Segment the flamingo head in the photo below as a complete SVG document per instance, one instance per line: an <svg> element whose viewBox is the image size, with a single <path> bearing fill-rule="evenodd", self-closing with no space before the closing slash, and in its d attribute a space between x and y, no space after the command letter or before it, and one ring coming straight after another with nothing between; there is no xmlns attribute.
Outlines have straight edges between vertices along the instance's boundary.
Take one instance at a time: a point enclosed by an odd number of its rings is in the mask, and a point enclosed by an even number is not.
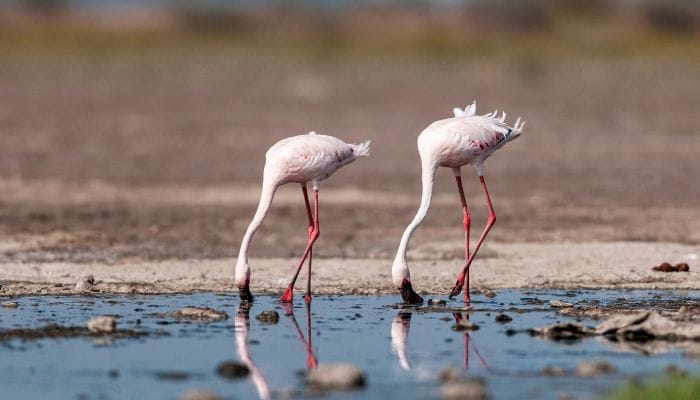
<svg viewBox="0 0 700 400"><path fill-rule="evenodd" d="M403 299L406 303L413 304L422 304L424 299L413 290L411 282L407 279L403 279L399 290Z"/></svg>
<svg viewBox="0 0 700 400"><path fill-rule="evenodd" d="M239 289L240 299L241 297L242 302L249 302L253 300L253 297L250 291L249 284L250 280L251 270L249 265L245 257L239 257L235 270L235 281Z"/></svg>

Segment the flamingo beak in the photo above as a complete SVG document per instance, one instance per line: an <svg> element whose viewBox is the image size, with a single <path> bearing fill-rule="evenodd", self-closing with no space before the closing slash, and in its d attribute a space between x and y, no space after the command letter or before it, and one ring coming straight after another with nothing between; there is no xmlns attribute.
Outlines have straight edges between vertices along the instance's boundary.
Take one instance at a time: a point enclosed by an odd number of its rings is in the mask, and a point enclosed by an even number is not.
<svg viewBox="0 0 700 400"><path fill-rule="evenodd" d="M449 299L452 299L461 293L463 285L463 282L462 282L458 280L455 285L455 286L452 290L449 296Z"/></svg>
<svg viewBox="0 0 700 400"><path fill-rule="evenodd" d="M423 298L415 292L412 288L411 282L405 278L402 282L401 288L399 289L402 297L405 302L411 304L423 304Z"/></svg>

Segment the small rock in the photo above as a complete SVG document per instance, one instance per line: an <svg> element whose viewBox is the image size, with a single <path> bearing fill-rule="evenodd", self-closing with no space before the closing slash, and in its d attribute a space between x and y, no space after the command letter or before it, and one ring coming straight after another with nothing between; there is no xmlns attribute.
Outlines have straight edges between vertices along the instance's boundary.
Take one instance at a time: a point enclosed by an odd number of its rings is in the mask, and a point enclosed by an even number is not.
<svg viewBox="0 0 700 400"><path fill-rule="evenodd" d="M542 369L541 374L545 376L562 376L566 374L566 372L563 368L555 366L547 366Z"/></svg>
<svg viewBox="0 0 700 400"><path fill-rule="evenodd" d="M506 314L502 313L498 313L495 317L495 321L501 323L505 323L509 322L513 320L513 318Z"/></svg>
<svg viewBox="0 0 700 400"><path fill-rule="evenodd" d="M667 262L663 262L663 263L657 266L652 268L653 270L663 272L688 272L689 270L689 265L686 263L681 263L677 264L674 266Z"/></svg>
<svg viewBox="0 0 700 400"><path fill-rule="evenodd" d="M575 371L575 375L581 377L596 377L605 374L613 373L615 371L615 367L607 361L601 360L596 361L580 361L577 365Z"/></svg>
<svg viewBox="0 0 700 400"><path fill-rule="evenodd" d="M192 389L185 392L180 396L180 400L222 400L222 398L216 393L208 390L200 389Z"/></svg>
<svg viewBox="0 0 700 400"><path fill-rule="evenodd" d="M235 379L239 378L246 377L250 372L249 368L245 365L238 362L232 361L226 361L219 364L217 368L217 374L227 379Z"/></svg>
<svg viewBox="0 0 700 400"><path fill-rule="evenodd" d="M588 335L592 335L596 332L592 329L585 327L579 323L575 322L562 322L551 325L537 328L532 328L527 330L531 336L542 336L554 340L575 340Z"/></svg>
<svg viewBox="0 0 700 400"><path fill-rule="evenodd" d="M116 329L116 319L111 316L100 316L90 319L87 323L87 327L90 332L95 333L113 333Z"/></svg>
<svg viewBox="0 0 700 400"><path fill-rule="evenodd" d="M218 311L208 307L201 308L197 307L190 306L177 310L172 315L177 318L182 318L194 320L205 321L216 321L229 319L227 313L220 311Z"/></svg>
<svg viewBox="0 0 700 400"><path fill-rule="evenodd" d="M453 366L449 366L440 370L438 374L438 378L441 383L444 383L452 381L458 381L460 378L460 370Z"/></svg>
<svg viewBox="0 0 700 400"><path fill-rule="evenodd" d="M83 292L92 292L95 287L95 280L93 276L94 275L87 275L76 283L75 288L76 291Z"/></svg>
<svg viewBox="0 0 700 400"><path fill-rule="evenodd" d="M485 297L490 298L495 298L496 296L496 292L491 290L489 290L484 293L484 295Z"/></svg>
<svg viewBox="0 0 700 400"><path fill-rule="evenodd" d="M342 390L347 390L356 389L364 386L366 382L364 372L359 368L351 364L346 364L341 363L337 364L320 364L317 368L310 371L307 376L307 384L323 389Z"/></svg>
<svg viewBox="0 0 700 400"><path fill-rule="evenodd" d="M562 308L573 307L573 304L559 300L550 300L548 304L549 304L549 306L557 308Z"/></svg>
<svg viewBox="0 0 700 400"><path fill-rule="evenodd" d="M279 313L273 310L268 310L262 312L257 315L256 316L256 320L257 320L264 324L277 324L279 321Z"/></svg>
<svg viewBox="0 0 700 400"><path fill-rule="evenodd" d="M0 306L3 308L16 308L18 307L18 303L16 302L3 302Z"/></svg>
<svg viewBox="0 0 700 400"><path fill-rule="evenodd" d="M487 398L487 393L485 385L480 379L468 379L467 380L447 382L440 387L440 395L442 399L451 400L482 400Z"/></svg>
<svg viewBox="0 0 700 400"><path fill-rule="evenodd" d="M479 325L476 324L466 319L462 319L462 320L452 326L452 330L457 331L475 331L479 329Z"/></svg>
<svg viewBox="0 0 700 400"><path fill-rule="evenodd" d="M447 302L443 299L429 299L427 303L429 305L434 306L438 306L442 307L446 306Z"/></svg>

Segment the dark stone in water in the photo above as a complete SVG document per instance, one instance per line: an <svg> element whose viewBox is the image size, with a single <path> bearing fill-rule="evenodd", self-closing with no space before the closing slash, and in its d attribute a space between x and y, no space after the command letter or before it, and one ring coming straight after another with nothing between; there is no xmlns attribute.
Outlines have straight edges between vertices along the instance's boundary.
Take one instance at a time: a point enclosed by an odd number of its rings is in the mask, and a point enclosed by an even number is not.
<svg viewBox="0 0 700 400"><path fill-rule="evenodd" d="M256 316L256 320L257 320L264 324L277 324L279 321L279 313L273 310L268 310L260 313Z"/></svg>
<svg viewBox="0 0 700 400"><path fill-rule="evenodd" d="M594 330L583 326L579 323L573 322L563 322L547 326L527 329L531 336L540 336L555 340L576 340L586 336L595 334Z"/></svg>
<svg viewBox="0 0 700 400"><path fill-rule="evenodd" d="M479 329L479 325L476 324L468 320L462 320L452 326L452 330L457 331L474 331Z"/></svg>
<svg viewBox="0 0 700 400"><path fill-rule="evenodd" d="M236 379L246 377L250 372L249 368L245 365L235 361L225 361L218 365L217 370L217 374L224 378L229 379Z"/></svg>
<svg viewBox="0 0 700 400"><path fill-rule="evenodd" d="M508 315L503 313L500 313L495 316L495 321L501 323L505 323L509 322L513 320L513 318Z"/></svg>
<svg viewBox="0 0 700 400"><path fill-rule="evenodd" d="M322 364L308 373L307 378L307 382L310 386L318 388L322 390L351 390L363 387L366 383L366 378L364 372L356 366L351 364L340 363L338 364Z"/></svg>

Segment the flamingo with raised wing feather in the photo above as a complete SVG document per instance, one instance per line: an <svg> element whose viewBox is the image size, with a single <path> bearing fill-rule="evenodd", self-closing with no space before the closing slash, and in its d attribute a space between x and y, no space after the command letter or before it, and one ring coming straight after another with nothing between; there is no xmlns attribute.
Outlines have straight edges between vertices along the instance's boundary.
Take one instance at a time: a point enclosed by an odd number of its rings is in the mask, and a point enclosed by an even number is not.
<svg viewBox="0 0 700 400"><path fill-rule="evenodd" d="M497 150L520 135L524 126L519 117L512 127L505 122L506 112L499 117L497 111L484 115L476 115L476 101L463 109L457 108L453 109L454 117L436 121L429 125L419 136L417 140L422 169L422 195L419 208L415 216L403 233L392 268L392 279L406 303L421 304L423 300L413 289L408 265L406 259L407 248L412 235L427 215L431 200L435 173L439 167L451 168L455 178L463 211L463 221L465 244L465 264L450 294L450 299L458 295L465 284L464 301L465 305L469 305L469 268L489 231L497 220L495 215L484 178L484 161ZM489 213L487 223L479 238L473 251L470 252L469 239L471 218L468 209L461 179L461 167L470 164L474 166L484 192Z"/></svg>
<svg viewBox="0 0 700 400"><path fill-rule="evenodd" d="M362 157L370 156L370 140L360 144L349 144L332 136L317 134L312 131L307 134L294 136L281 140L270 148L266 154L261 195L257 210L243 237L235 269L235 281L238 286L241 300L252 301L250 289L251 270L248 260L248 251L253 236L262 223L269 209L278 186L291 182L301 184L308 220L308 241L295 272L286 290L279 300L283 302L292 302L294 285L304 262L308 258L308 275L305 299L307 305L311 300L311 274L312 248L320 233L318 212L319 206L319 190L320 182L331 176L336 170ZM307 182L312 182L314 193L314 212L312 216L307 187Z"/></svg>

